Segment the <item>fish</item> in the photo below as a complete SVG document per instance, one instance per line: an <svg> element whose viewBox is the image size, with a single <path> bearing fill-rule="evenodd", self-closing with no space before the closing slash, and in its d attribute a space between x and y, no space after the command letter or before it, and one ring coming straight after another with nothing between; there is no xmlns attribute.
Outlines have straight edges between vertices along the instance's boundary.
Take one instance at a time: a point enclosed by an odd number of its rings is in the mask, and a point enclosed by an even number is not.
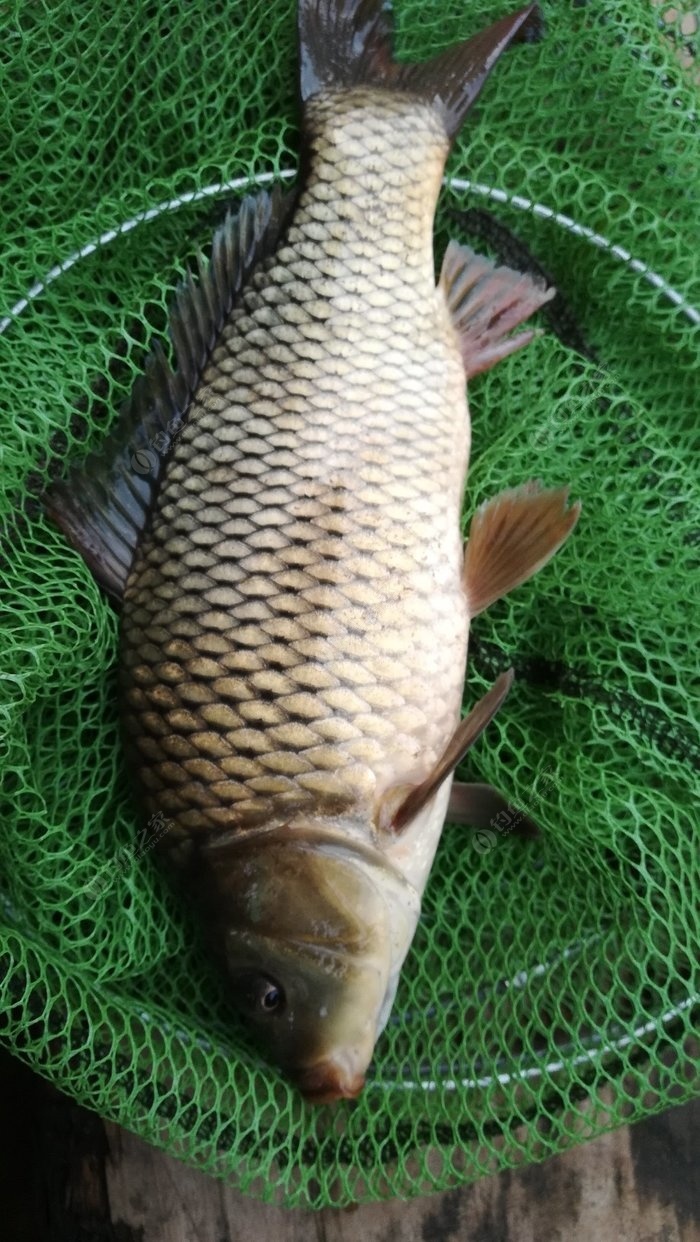
<svg viewBox="0 0 700 1242"><path fill-rule="evenodd" d="M355 1098L364 1085L378 1037L387 1023L446 816L483 826L508 805L489 785L456 786L449 810L454 769L502 705L514 677L508 669L461 719L470 622L544 565L568 537L579 516L566 487L546 489L532 479L480 505L464 545L459 528L471 444L466 382L534 339L537 330L521 326L555 291L450 241L436 283L432 225L445 163L455 134L503 50L540 35L540 13L533 3L424 63L400 63L393 55L391 14L381 0L298 0L303 149L300 185L249 194L214 234L209 262L200 257L175 295L170 321L176 366L157 344L104 445L45 492L45 511L70 540L119 611L120 708L127 759L146 815L167 823L156 852L197 914L231 1000L267 1057L315 1104Z"/></svg>

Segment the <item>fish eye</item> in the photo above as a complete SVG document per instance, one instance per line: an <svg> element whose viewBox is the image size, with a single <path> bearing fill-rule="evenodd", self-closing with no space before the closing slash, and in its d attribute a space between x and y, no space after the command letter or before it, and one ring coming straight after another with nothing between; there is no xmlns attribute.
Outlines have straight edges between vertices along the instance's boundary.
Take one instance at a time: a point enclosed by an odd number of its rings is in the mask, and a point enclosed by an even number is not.
<svg viewBox="0 0 700 1242"><path fill-rule="evenodd" d="M265 975L245 975L240 979L241 991L241 997L247 1009L255 1013L269 1014L278 1013L284 1008L285 1000L285 994L282 988L275 980Z"/></svg>
<svg viewBox="0 0 700 1242"><path fill-rule="evenodd" d="M265 1012L274 1012L283 1006L283 994L281 989L270 980L266 980L264 988L261 992L260 997L260 1005Z"/></svg>

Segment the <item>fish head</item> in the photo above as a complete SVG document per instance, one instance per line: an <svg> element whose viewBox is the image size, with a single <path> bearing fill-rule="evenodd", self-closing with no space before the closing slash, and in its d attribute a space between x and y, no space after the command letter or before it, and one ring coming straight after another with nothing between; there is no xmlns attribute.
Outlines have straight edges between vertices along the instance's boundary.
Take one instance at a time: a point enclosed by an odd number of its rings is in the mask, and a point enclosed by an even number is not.
<svg viewBox="0 0 700 1242"><path fill-rule="evenodd" d="M217 937L233 987L233 1000L270 1058L294 1080L308 1099L321 1103L360 1093L378 1036L390 1014L402 963L413 937L419 911L419 896L375 850L343 840L340 833L297 825L261 834L230 852L219 874L226 888L215 921Z"/></svg>

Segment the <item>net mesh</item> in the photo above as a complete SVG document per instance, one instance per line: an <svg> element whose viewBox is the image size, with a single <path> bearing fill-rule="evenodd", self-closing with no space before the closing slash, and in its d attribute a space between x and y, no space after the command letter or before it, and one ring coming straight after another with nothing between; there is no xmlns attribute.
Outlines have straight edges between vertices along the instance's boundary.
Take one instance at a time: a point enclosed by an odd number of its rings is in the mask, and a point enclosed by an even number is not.
<svg viewBox="0 0 700 1242"><path fill-rule="evenodd" d="M547 570L475 623L466 701L511 662L518 673L515 689L461 776L495 783L542 825L538 842L519 842L506 819L484 834L446 827L390 1025L379 1043L367 1088L357 1102L312 1108L265 1065L228 1012L221 983L140 837L118 737L115 701L116 621L84 567L31 500L57 460L96 445L127 392L188 258L209 234L220 202L246 183L296 169L298 147L293 2L122 0L99 6L79 0L21 4L4 18L3 133L10 138L0 208L4 226L0 358L2 406L4 597L0 654L4 828L0 844L0 973L4 995L1 1033L8 1046L72 1096L191 1163L258 1197L311 1207L429 1192L536 1159L697 1090L690 1039L698 945L692 812L699 749L695 725L700 521L696 480L698 327L698 141L694 19L689 3L665 11L635 0L546 3L547 40L506 56L452 155L436 232L441 247L467 208L488 206L553 273L591 349L586 359L552 333L472 386L474 448L464 520L482 499L536 474L549 484L569 482L585 508L575 536ZM401 55L422 58L501 15L495 1L404 0L396 14Z"/></svg>

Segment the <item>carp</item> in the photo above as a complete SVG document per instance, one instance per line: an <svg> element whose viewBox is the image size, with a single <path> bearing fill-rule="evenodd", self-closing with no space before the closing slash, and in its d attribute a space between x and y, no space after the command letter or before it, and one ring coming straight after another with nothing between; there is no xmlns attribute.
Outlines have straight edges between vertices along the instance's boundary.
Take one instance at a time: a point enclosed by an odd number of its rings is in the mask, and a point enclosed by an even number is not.
<svg viewBox="0 0 700 1242"><path fill-rule="evenodd" d="M51 485L44 504L120 609L120 682L125 744L146 811L170 821L156 848L198 910L209 941L227 972L232 999L252 1023L261 1043L310 1099L320 1102L357 1095L390 1011L449 803L454 768L505 699L513 674L507 670L464 720L460 720L470 621L545 564L572 531L580 506L567 507L567 491L526 483L484 504L473 519L464 553L459 524L471 444L465 381L533 340L533 329L514 332L555 291L450 242L435 284L432 223L450 144L497 58L511 42L536 36L540 19L533 3L422 65L398 63L392 55L390 12L377 0L299 0L304 152L302 183L291 195L276 188L246 199L214 235L211 257L178 291L170 322L177 368L156 348L106 444L64 482ZM488 824L506 801L486 786L462 786L454 802L461 819Z"/></svg>

